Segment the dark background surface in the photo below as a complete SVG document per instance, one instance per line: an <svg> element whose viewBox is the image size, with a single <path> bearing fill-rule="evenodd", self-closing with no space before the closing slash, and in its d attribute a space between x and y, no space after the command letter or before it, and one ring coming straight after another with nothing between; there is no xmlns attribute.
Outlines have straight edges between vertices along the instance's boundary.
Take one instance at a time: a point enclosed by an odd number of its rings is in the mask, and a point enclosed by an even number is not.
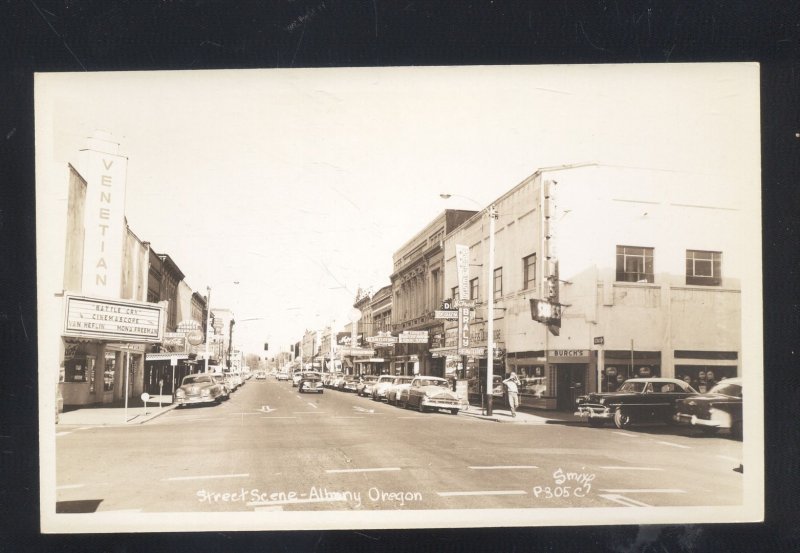
<svg viewBox="0 0 800 553"><path fill-rule="evenodd" d="M551 0L539 2L468 1L312 0L258 1L198 0L6 1L0 3L0 168L0 371L0 551L119 552L138 551L574 551L653 552L714 551L800 551L798 416L798 331L800 324L797 233L800 216L800 62L800 12L796 2L710 1L593 1ZM766 522L762 524L677 526L478 529L458 530L155 534L81 536L39 536L36 350L36 303L33 72L70 71L300 67L587 63L670 63L703 61L757 61L761 63L764 317L765 352Z"/></svg>

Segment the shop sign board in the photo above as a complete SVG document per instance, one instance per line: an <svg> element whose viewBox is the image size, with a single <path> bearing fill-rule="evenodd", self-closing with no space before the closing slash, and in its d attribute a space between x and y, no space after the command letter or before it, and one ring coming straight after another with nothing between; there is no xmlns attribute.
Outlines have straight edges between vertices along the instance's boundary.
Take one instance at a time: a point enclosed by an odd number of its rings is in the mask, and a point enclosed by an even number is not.
<svg viewBox="0 0 800 553"><path fill-rule="evenodd" d="M434 310L434 318L439 319L458 320L458 310Z"/></svg>
<svg viewBox="0 0 800 553"><path fill-rule="evenodd" d="M377 335L375 336L370 336L366 338L366 341L371 344L376 346L381 345L392 345L398 343L398 337L390 335Z"/></svg>
<svg viewBox="0 0 800 553"><path fill-rule="evenodd" d="M458 349L458 354L464 356L484 356L486 353L486 348L482 347L463 347Z"/></svg>
<svg viewBox="0 0 800 553"><path fill-rule="evenodd" d="M594 337L593 340L594 345L604 345L604 337L602 336L597 336L599 337Z"/></svg>
<svg viewBox="0 0 800 553"><path fill-rule="evenodd" d="M370 349L355 347L341 347L343 348L338 348L338 352L342 355L357 356L364 356L371 357L375 356L376 352L374 349Z"/></svg>
<svg viewBox="0 0 800 553"><path fill-rule="evenodd" d="M399 343L421 343L425 344L428 343L429 337L427 330L417 331L413 331L409 330L400 333L399 338Z"/></svg>
<svg viewBox="0 0 800 553"><path fill-rule="evenodd" d="M452 306L457 309L460 308L469 308L474 309L476 306L476 300L472 299L458 299L458 298L452 301Z"/></svg>
<svg viewBox="0 0 800 553"><path fill-rule="evenodd" d="M164 338L162 344L163 346L181 349L185 349L186 338L184 334L179 332L164 332Z"/></svg>
<svg viewBox="0 0 800 553"><path fill-rule="evenodd" d="M530 301L531 315L533 320L546 324L560 327L561 321L561 305L557 303L545 300L531 299Z"/></svg>
<svg viewBox="0 0 800 553"><path fill-rule="evenodd" d="M124 340L134 342L162 342L164 336L165 310L162 304L90 297L65 294L65 305L63 335L69 337L76 337L103 340Z"/></svg>

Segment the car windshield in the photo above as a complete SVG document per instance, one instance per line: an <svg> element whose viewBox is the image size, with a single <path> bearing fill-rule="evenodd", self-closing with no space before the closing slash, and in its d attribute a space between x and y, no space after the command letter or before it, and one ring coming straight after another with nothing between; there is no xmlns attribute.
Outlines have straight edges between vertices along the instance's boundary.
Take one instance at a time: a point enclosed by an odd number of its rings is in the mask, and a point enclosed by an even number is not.
<svg viewBox="0 0 800 553"><path fill-rule="evenodd" d="M184 377L183 382L184 385L191 384L207 383L211 382L211 377L207 375L192 375Z"/></svg>
<svg viewBox="0 0 800 553"><path fill-rule="evenodd" d="M441 380L437 378L426 378L424 379L419 379L419 386L434 386L449 387L447 380Z"/></svg>
<svg viewBox="0 0 800 553"><path fill-rule="evenodd" d="M709 392L728 396L733 397L742 398L742 386L734 383L727 383L723 381L715 385Z"/></svg>
<svg viewBox="0 0 800 553"><path fill-rule="evenodd" d="M379 379L375 376L366 376L364 379L366 383L374 382L378 380Z"/></svg>
<svg viewBox="0 0 800 553"><path fill-rule="evenodd" d="M647 383L640 381L627 381L617 390L620 392L627 392L642 393L644 390Z"/></svg>

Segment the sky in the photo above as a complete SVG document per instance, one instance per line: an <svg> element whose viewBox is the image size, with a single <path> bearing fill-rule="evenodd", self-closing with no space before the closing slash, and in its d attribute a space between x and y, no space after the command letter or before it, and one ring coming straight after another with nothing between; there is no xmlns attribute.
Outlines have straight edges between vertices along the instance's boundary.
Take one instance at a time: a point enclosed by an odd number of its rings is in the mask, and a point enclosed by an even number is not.
<svg viewBox="0 0 800 553"><path fill-rule="evenodd" d="M37 105L47 104L53 119L36 123L51 126L53 143L37 143L37 155L59 163L77 163L78 153L94 130L109 132L128 160L126 216L133 232L159 253L169 254L184 273L187 285L203 294L210 285L212 307L232 308L245 351L264 355L263 342L270 342L269 357L300 339L305 329L318 330L332 323L341 331L359 288L378 289L391 282L392 254L445 209L481 209L541 167L586 162L698 172L731 178L732 184L744 185L738 163L753 156L753 136L758 136L758 67L753 64L661 64L657 65L529 66L121 72L38 74L36 80Z"/></svg>

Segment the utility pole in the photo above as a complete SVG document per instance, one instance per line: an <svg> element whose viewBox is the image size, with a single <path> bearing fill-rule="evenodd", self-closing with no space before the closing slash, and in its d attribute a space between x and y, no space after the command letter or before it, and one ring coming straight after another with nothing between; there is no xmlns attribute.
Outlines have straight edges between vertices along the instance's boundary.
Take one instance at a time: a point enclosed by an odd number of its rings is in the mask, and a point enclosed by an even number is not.
<svg viewBox="0 0 800 553"><path fill-rule="evenodd" d="M211 330L212 330L210 322L211 316L211 290L210 286L207 286L207 296L206 309L207 313L206 320L205 351L204 372L207 373L208 371L209 357L209 341Z"/></svg>

